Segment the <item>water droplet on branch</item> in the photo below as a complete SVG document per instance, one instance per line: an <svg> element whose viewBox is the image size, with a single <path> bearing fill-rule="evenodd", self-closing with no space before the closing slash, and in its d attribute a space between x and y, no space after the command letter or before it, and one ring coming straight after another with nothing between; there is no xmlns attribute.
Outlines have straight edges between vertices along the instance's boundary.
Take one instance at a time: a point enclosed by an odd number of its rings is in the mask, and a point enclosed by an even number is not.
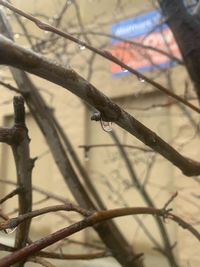
<svg viewBox="0 0 200 267"><path fill-rule="evenodd" d="M122 67L123 68L121 68L123 72L128 72L128 70Z"/></svg>
<svg viewBox="0 0 200 267"><path fill-rule="evenodd" d="M138 77L139 82L144 83L145 81L142 77Z"/></svg>
<svg viewBox="0 0 200 267"><path fill-rule="evenodd" d="M85 147L84 155L85 159L85 161L89 161L89 148L87 147Z"/></svg>
<svg viewBox="0 0 200 267"><path fill-rule="evenodd" d="M86 47L84 45L80 44L79 45L79 49L81 50L85 50Z"/></svg>
<svg viewBox="0 0 200 267"><path fill-rule="evenodd" d="M14 33L14 38L16 39L20 38L20 36L17 32L15 35Z"/></svg>
<svg viewBox="0 0 200 267"><path fill-rule="evenodd" d="M16 227L12 228L8 228L4 230L6 234L12 234L14 232L16 232L14 231L18 228Z"/></svg>
<svg viewBox="0 0 200 267"><path fill-rule="evenodd" d="M103 121L102 119L100 120L102 129L106 132L111 132L112 130L112 122Z"/></svg>

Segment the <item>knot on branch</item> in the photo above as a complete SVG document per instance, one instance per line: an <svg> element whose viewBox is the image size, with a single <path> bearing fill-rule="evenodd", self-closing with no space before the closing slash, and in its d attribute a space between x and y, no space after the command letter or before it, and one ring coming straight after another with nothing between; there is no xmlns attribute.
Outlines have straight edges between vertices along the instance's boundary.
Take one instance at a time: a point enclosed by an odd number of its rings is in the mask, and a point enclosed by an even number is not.
<svg viewBox="0 0 200 267"><path fill-rule="evenodd" d="M20 126L25 125L25 112L24 101L23 97L19 96L15 96L13 99L14 114L15 114L14 118L15 126Z"/></svg>
<svg viewBox="0 0 200 267"><path fill-rule="evenodd" d="M0 142L3 142L8 144L12 146L16 146L20 144L24 139L26 136L28 139L28 129L26 128L25 121L25 116L24 99L20 96L16 96L18 97L14 97L13 101L14 111L14 126L10 128L0 128Z"/></svg>
<svg viewBox="0 0 200 267"><path fill-rule="evenodd" d="M171 209L162 208L160 214L162 216L163 220L163 222L166 222L167 217L168 219L169 213L174 209L170 208Z"/></svg>
<svg viewBox="0 0 200 267"><path fill-rule="evenodd" d="M170 208L167 208L172 201L177 197L178 193L179 192L175 192L164 205L162 209L160 211L160 215L162 216L164 223L166 219L167 218L169 217L169 213L174 209Z"/></svg>
<svg viewBox="0 0 200 267"><path fill-rule="evenodd" d="M87 91L87 96L90 100L93 105L98 111L101 115L101 119L104 121L110 122L114 122L118 120L120 117L122 113L122 112L119 106L112 102L108 97L101 93L101 95L97 90L97 89L90 84L89 83L86 87Z"/></svg>

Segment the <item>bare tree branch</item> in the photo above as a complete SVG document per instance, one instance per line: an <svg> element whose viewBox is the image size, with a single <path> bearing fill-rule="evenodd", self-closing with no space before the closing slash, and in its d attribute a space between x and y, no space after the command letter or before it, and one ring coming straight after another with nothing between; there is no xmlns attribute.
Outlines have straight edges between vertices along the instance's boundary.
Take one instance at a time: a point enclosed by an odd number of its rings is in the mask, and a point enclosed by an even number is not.
<svg viewBox="0 0 200 267"><path fill-rule="evenodd" d="M53 82L67 89L88 103L100 112L103 120L115 122L118 125L123 128L144 143L160 154L180 169L185 175L189 176L200 175L200 163L184 157L152 131L146 127L114 103L107 97L101 93L91 84L85 80L72 69L67 69L52 62L50 62L43 57L35 53L25 49L15 44L3 36L0 36L0 52L2 56L0 59L0 64L5 64L22 69L45 79Z"/></svg>
<svg viewBox="0 0 200 267"><path fill-rule="evenodd" d="M159 216L166 219L167 218L175 222L184 229L189 231L200 241L200 233L194 228L189 224L179 217L173 214L168 210L162 209L158 209L147 207L135 207L133 208L126 208L118 209L103 211L98 211L89 216L84 219L69 226L60 230L33 243L15 252L11 255L5 257L1 259L0 263L0 267L6 267L19 261L25 258L58 241L64 238L80 231L91 226L104 221L107 220L118 217L131 215L142 214L149 214L155 216Z"/></svg>
<svg viewBox="0 0 200 267"><path fill-rule="evenodd" d="M95 252L86 254L73 254L59 253L44 251L40 251L34 255L36 255L36 256L53 259L68 260L88 260L100 258L107 257L111 256L111 253L106 251ZM5 251L12 252L16 251L16 249L12 247L2 244L0 244L0 250ZM139 255L135 255L137 256L141 255L140 253Z"/></svg>
<svg viewBox="0 0 200 267"><path fill-rule="evenodd" d="M0 200L0 204L4 203L6 201L16 195L19 194L22 189L19 187L18 187L12 191L8 194L2 198Z"/></svg>

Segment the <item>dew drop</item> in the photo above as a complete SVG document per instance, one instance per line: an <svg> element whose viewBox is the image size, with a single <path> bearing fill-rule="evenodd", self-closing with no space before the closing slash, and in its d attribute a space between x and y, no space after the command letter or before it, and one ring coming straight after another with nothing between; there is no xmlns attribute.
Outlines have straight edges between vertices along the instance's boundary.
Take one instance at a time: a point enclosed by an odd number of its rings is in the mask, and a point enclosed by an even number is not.
<svg viewBox="0 0 200 267"><path fill-rule="evenodd" d="M59 16L57 15L53 15L53 20L58 20Z"/></svg>
<svg viewBox="0 0 200 267"><path fill-rule="evenodd" d="M144 83L145 81L142 77L138 77L139 82Z"/></svg>
<svg viewBox="0 0 200 267"><path fill-rule="evenodd" d="M14 38L17 39L21 36L17 33L15 35L14 33Z"/></svg>
<svg viewBox="0 0 200 267"><path fill-rule="evenodd" d="M9 228L5 229L5 233L8 234L12 234L14 232L16 232L14 231L18 228L16 227L12 228Z"/></svg>
<svg viewBox="0 0 200 267"><path fill-rule="evenodd" d="M87 148L85 148L85 153L84 151L85 155L84 153L85 161L89 161L89 149Z"/></svg>
<svg viewBox="0 0 200 267"><path fill-rule="evenodd" d="M103 121L102 119L100 120L102 129L106 132L111 132L112 130L112 122Z"/></svg>
<svg viewBox="0 0 200 267"><path fill-rule="evenodd" d="M122 67L121 70L122 68L122 72L125 72L123 73L128 72L128 70Z"/></svg>
<svg viewBox="0 0 200 267"><path fill-rule="evenodd" d="M79 47L80 50L85 50L86 47L84 45L80 44Z"/></svg>
<svg viewBox="0 0 200 267"><path fill-rule="evenodd" d="M72 3L72 0L68 0L67 3L69 5L73 4Z"/></svg>

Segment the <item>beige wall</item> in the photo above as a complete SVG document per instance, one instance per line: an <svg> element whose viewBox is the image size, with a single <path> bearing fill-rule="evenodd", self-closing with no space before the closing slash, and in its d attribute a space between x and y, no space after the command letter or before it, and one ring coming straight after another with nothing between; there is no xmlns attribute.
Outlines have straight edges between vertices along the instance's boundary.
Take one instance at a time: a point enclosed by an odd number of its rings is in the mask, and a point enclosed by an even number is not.
<svg viewBox="0 0 200 267"><path fill-rule="evenodd" d="M41 79L31 76L49 105L54 109L56 115L72 142L82 162L93 178L94 184L101 194L105 203L111 208L127 205L133 206L146 205L141 196L130 183L129 175L121 158L116 148L105 148L91 149L88 162L85 161L83 151L77 147L82 144L100 144L113 142L108 133L103 132L99 123L90 121L91 114L87 112L79 99L61 88ZM191 128L190 123L180 110L174 107L164 108L145 109L146 107L166 102L166 97L145 83L140 83L137 78L132 75L127 75L113 79L110 72L110 63L97 56L93 66L94 71L90 81L98 88L111 97L120 105L171 144L191 158L199 158L199 154L196 148L199 143L198 136ZM194 193L199 194L197 184L193 179L185 177L169 163L156 154L156 162L151 171L147 188L157 207L161 207L175 190L179 190L179 196L173 205L175 212L192 222L199 218L199 206L198 199L193 197ZM122 1L127 5L124 10L112 8L117 1L79 0L80 10L83 19L88 29L100 31L109 31L110 14L114 14L116 21L151 9L151 1ZM33 184L38 185L42 188L68 198L72 198L49 152L37 161L33 173ZM143 250L146 254L145 261L148 262L147 266L168 266L165 260L159 258L158 254L152 250L153 245L138 226L138 222L131 217L116 220L126 237L139 253ZM188 260L193 267L199 266L200 260L198 253L199 245L194 237L182 230L174 224L168 222L166 225L173 241L178 240L176 255L181 261L181 266L187 267ZM54 1L44 0L26 1L16 0L12 2L18 7L32 13L45 13L52 16L58 13L64 1ZM38 238L64 226L67 223L58 216L47 215L43 218L34 220L32 234L34 238ZM40 155L48 149L43 138L30 114L27 118L31 141L31 157ZM76 44L69 44L69 51L76 52L70 62L71 66L87 79L89 65L84 66L86 60L91 54L86 50L81 51ZM133 150L127 150L132 162L136 169L141 184L144 180L148 164L153 154L146 154ZM7 146L1 146L1 178L14 180L14 169L12 156ZM184 95L184 82L187 76L182 66L178 66L170 69L173 81L174 88L179 94ZM114 125L114 129L117 133L122 143L132 145L143 146L134 137L129 135ZM161 240L154 221L151 217L141 216L141 220L148 227L155 238L161 243ZM144 73L168 87L169 83L166 77L167 70ZM11 103L0 105L0 121L2 125L13 112ZM69 22L78 23L73 20L75 14L74 7L70 6L62 27ZM31 34L44 38L45 34L29 22L25 21L28 25ZM1 103L10 100L13 94L1 87ZM91 42L98 47L104 43L105 39L93 37ZM1 197L14 187L9 186L5 187L1 186L0 191ZM14 202L10 201L4 207L5 211L12 211ZM96 236L89 231L86 236L89 240L96 241ZM14 32L18 33L19 29L15 20L11 18L11 22L14 27ZM68 64L68 54L63 54L61 60L63 64ZM16 41L26 46L29 46L21 35ZM41 195L34 194L34 201L41 199ZM94 15L103 14L94 23ZM71 266L71 263L59 263L59 266ZM96 261L90 264L93 266L104 263ZM74 32L76 27L66 28L70 32ZM75 236L77 238L85 238L84 234ZM106 266L115 264L106 260ZM53 201L48 201L45 205L56 203ZM54 52L47 56L54 58ZM119 198L118 193L122 195L123 199ZM85 263L77 263L83 267ZM109 49L109 44L103 49ZM69 218L75 220L75 215ZM95 28L95 23L100 26ZM44 206L40 204L36 208ZM8 237L2 234L4 239Z"/></svg>

